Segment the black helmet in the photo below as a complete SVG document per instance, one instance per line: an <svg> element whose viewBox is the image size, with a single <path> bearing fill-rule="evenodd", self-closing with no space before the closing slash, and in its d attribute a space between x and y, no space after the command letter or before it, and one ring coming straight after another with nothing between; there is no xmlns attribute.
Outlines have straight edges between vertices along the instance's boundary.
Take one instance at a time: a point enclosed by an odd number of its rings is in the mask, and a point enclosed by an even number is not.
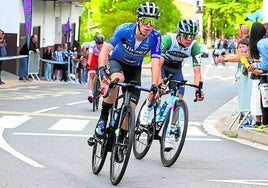
<svg viewBox="0 0 268 188"><path fill-rule="evenodd" d="M155 3L151 2L147 2L140 4L141 5L137 8L136 12L138 17L152 17L158 19L160 16L160 10L159 8Z"/></svg>
<svg viewBox="0 0 268 188"><path fill-rule="evenodd" d="M197 23L190 19L187 18L182 20L177 24L177 32L180 33L186 34L195 35L198 33L198 28Z"/></svg>
<svg viewBox="0 0 268 188"><path fill-rule="evenodd" d="M95 36L94 39L96 43L103 43L104 41L104 36L100 34L99 34Z"/></svg>

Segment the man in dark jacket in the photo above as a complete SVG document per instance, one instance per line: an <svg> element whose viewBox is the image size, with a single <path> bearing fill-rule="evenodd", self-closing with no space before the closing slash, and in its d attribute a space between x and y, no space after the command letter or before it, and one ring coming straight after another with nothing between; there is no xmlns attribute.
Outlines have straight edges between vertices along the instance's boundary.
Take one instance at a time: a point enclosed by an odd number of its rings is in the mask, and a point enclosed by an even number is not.
<svg viewBox="0 0 268 188"><path fill-rule="evenodd" d="M27 42L23 45L19 52L19 55L29 55L29 51L35 51L33 52L38 53L40 52L38 46L37 48L38 36L35 34L31 36L31 39L29 44L29 48L28 48ZM26 80L28 75L28 57L24 57L26 58L21 58L20 61L19 78L19 80Z"/></svg>

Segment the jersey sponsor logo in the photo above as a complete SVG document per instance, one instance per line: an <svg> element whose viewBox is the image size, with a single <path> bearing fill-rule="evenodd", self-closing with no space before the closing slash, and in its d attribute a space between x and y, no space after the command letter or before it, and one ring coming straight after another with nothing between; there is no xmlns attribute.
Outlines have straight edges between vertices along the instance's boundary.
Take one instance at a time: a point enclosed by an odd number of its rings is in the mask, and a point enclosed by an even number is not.
<svg viewBox="0 0 268 188"><path fill-rule="evenodd" d="M178 51L167 51L167 54L172 56L177 57L185 58L190 57L188 55L182 52Z"/></svg>
<svg viewBox="0 0 268 188"><path fill-rule="evenodd" d="M128 52L134 55L143 56L147 54L145 53L147 53L149 49L144 47L143 48L142 47L143 51L139 50L136 49L136 50L129 45L128 45L126 41L128 40L125 39L121 39L124 49Z"/></svg>

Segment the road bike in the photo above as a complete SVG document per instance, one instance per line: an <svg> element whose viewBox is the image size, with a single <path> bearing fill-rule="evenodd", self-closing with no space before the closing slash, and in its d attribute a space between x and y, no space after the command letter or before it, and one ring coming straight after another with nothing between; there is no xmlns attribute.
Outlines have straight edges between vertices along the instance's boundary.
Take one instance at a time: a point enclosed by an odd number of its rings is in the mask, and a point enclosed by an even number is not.
<svg viewBox="0 0 268 188"><path fill-rule="evenodd" d="M153 102L153 108L150 115L149 124L145 126L146 125L141 125L139 120L140 110L138 114L136 122L135 131L135 136L133 148L133 152L136 159L142 159L146 155L150 148L153 140L160 140L160 149L161 161L165 167L169 167L175 163L181 152L184 144L187 132L189 116L188 112L188 108L186 103L183 99L179 99L178 94L178 90L180 86L188 86L193 87L198 89L199 96L201 96L201 91L203 83L201 81L198 85L190 84L185 80L181 81L171 80L169 81L176 83L176 88L166 91L164 95L169 94L169 101L162 101L162 105L160 100ZM172 141L173 148L167 148L167 141ZM141 108L142 109L144 105L148 105L145 100ZM195 98L194 102L198 101Z"/></svg>
<svg viewBox="0 0 268 188"><path fill-rule="evenodd" d="M104 131L104 135L101 139L96 136L90 137L88 141L88 145L93 146L92 161L92 170L94 174L99 174L103 166L108 152L111 152L110 163L110 180L113 185L117 185L122 179L128 164L132 148L134 138L135 122L135 110L130 105L132 93L133 89L138 89L142 91L150 92L150 89L144 88L136 84L136 82L132 81L129 83L120 83L118 79L110 83L108 89L107 93L103 96L104 98L110 95L116 85L125 89L125 90L122 94L118 95L118 96L110 112L109 119L107 126Z"/></svg>

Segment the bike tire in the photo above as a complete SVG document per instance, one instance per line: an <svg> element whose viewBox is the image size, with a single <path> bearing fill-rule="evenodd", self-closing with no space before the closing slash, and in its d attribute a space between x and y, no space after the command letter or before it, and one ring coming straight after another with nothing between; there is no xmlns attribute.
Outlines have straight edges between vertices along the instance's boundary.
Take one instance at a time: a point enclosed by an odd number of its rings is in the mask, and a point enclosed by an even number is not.
<svg viewBox="0 0 268 188"><path fill-rule="evenodd" d="M135 113L134 109L129 106L122 109L121 115L122 113L121 120L118 124L119 130L118 134L120 135L121 129L122 131L121 127L125 118L128 118L127 125L128 123L128 128L129 128L126 135L123 140L122 144L119 143L119 136L116 136L116 138L112 148L111 156L110 161L110 180L113 185L117 185L122 179L124 175L125 171L127 167L131 152L132 148L132 145L134 137L135 121L134 116L135 118ZM124 148L123 151L123 161L119 162L116 161L116 152L119 150L117 149L121 149Z"/></svg>
<svg viewBox="0 0 268 188"><path fill-rule="evenodd" d="M97 109L98 110L99 105L100 93L101 84L99 79L97 75L95 75L93 82L93 111L94 113Z"/></svg>
<svg viewBox="0 0 268 188"><path fill-rule="evenodd" d="M107 140L105 139L97 139L96 137L96 140L93 146L92 159L92 172L97 175L101 170L104 164L107 154Z"/></svg>
<svg viewBox="0 0 268 188"><path fill-rule="evenodd" d="M140 125L139 116L140 118L140 112L144 105L146 105L146 100L145 100L141 107L137 117L135 129L135 134L133 146L133 152L136 159L141 159L145 157L145 156L148 152L154 139L155 132L155 128L153 123L153 119L151 119L149 125L146 127ZM153 109L152 112L153 117L155 116L155 112Z"/></svg>
<svg viewBox="0 0 268 188"><path fill-rule="evenodd" d="M167 118L164 124L164 128L162 134L160 149L161 160L162 164L166 167L170 167L171 166L175 163L179 156L183 148L186 137L188 126L188 117L189 119L188 112L188 108L186 102L183 100L178 100L175 102L174 113L175 114L177 114L179 118L178 117L179 121L176 122L177 127L180 126L180 131L178 130L176 131L181 133L174 135L174 149L173 149L169 151L165 151L165 141L167 138L167 131L168 127L171 113L169 112L168 116L169 118Z"/></svg>

